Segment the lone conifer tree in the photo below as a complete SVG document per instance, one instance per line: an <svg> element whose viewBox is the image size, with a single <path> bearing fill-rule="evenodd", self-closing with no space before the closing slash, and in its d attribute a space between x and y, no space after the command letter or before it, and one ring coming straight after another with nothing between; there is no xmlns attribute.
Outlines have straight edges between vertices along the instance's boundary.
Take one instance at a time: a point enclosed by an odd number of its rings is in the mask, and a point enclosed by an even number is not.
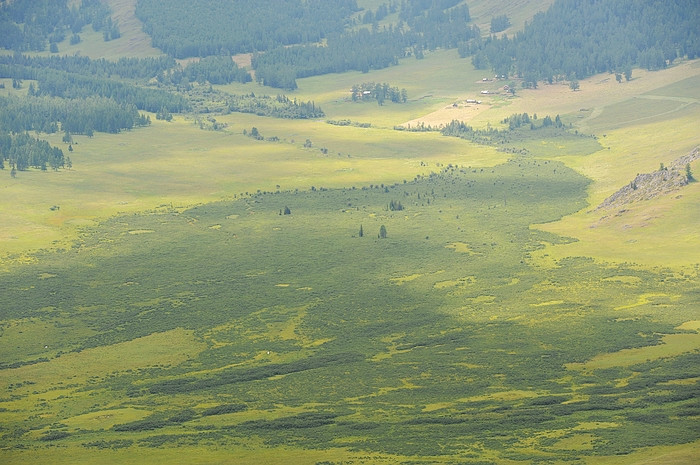
<svg viewBox="0 0 700 465"><path fill-rule="evenodd" d="M363 227L361 224L359 231L359 237L363 237L364 233L363 232Z"/></svg>
<svg viewBox="0 0 700 465"><path fill-rule="evenodd" d="M383 239L387 237L387 231L385 226L383 225L381 225L378 238Z"/></svg>

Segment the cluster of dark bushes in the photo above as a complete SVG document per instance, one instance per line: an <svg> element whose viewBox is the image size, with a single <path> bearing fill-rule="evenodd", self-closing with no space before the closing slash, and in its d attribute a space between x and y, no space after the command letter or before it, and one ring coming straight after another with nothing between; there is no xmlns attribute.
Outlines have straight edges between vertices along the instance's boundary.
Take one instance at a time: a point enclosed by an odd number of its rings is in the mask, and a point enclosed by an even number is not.
<svg viewBox="0 0 700 465"><path fill-rule="evenodd" d="M301 372L330 366L357 362L363 358L360 354L351 353L321 355L283 364L272 364L244 369L229 370L207 377L186 377L155 383L149 387L149 392L153 394L166 394L183 393L215 388L226 385L269 378L275 376Z"/></svg>

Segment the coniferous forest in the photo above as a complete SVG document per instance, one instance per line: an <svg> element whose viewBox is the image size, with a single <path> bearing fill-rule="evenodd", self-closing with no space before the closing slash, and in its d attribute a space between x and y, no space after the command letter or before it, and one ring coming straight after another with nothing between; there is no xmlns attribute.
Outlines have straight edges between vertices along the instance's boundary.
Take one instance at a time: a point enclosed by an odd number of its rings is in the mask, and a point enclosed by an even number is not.
<svg viewBox="0 0 700 465"><path fill-rule="evenodd" d="M390 1L359 16L355 0L336 2L287 0L279 1L199 1L199 15L187 15L191 1L138 0L136 12L153 41L169 55L158 58L108 60L73 56L29 57L21 52L42 50L72 34L78 34L87 26L99 32L113 27L106 4L87 0L69 7L67 1L45 2L18 0L4 5L0 11L0 45L15 54L0 56L0 75L18 80L39 81L28 97L45 96L80 100L92 96L103 97L104 116L131 105L140 110L178 112L191 108L185 96L145 85L154 77L162 85L187 89L190 83L222 84L251 81L251 75L223 55L253 51L252 65L258 82L284 89L295 89L297 78L354 70L365 72L398 64L399 59L408 56L420 58L425 50L459 47L461 56L470 57L476 68L489 68L501 76L517 75L535 87L538 81L584 78L598 72L629 73L634 66L660 70L679 57L693 58L700 55L699 14L692 0L665 2L654 0L614 2L559 0L546 12L537 14L524 30L512 36L483 35L471 21L468 5L457 0L426 1L416 0ZM120 115L106 122L92 111L94 130L112 132L134 126ZM398 13L399 24L380 27L377 22L389 14ZM182 67L172 59L194 56L204 58ZM494 17L495 31L504 27L508 17ZM28 127L27 122L6 127ZM84 132L88 123L76 124Z"/></svg>
<svg viewBox="0 0 700 465"><path fill-rule="evenodd" d="M658 0L633 1L625 0L611 2L591 0L558 0L544 13L537 14L525 28L513 37L493 36L474 44L469 50L479 68L490 68L500 75L516 74L531 82L583 78L602 72L620 72L636 67L652 70L662 69L679 57L692 59L700 55L700 31L697 26L700 21L700 10L694 0L684 0L669 2Z"/></svg>

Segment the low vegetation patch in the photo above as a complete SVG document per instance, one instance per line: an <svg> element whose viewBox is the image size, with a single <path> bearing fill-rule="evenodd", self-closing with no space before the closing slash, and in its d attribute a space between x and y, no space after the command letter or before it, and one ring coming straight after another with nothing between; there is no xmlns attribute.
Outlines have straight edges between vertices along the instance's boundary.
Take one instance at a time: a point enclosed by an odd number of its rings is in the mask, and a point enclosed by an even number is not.
<svg viewBox="0 0 700 465"><path fill-rule="evenodd" d="M564 243L566 239L530 229L531 223L551 221L581 208L588 181L560 163L521 157L487 170L449 164L405 183L252 194L237 200L205 204L179 212L171 210L114 218L98 228L73 251L43 255L41 265L27 265L5 275L6 292L0 294L5 323L47 319L58 313L73 312L67 324L87 324L94 332L78 337L57 334L43 362L23 367L4 366L2 378L13 384L4 405L23 414L5 425L16 432L9 445L39 447L44 443L19 430L49 428L64 419L81 428L48 434L46 442L62 440L78 453L84 450L250 445L254 447L289 447L320 455L343 444L362 453L451 460L462 457L464 443L482 443L486 454L535 462L542 452L564 460L573 446L578 456L595 457L643 448L697 440L694 392L699 377L697 351L685 348L685 334L671 334L685 321L696 321L693 281L664 272L570 258L547 270L530 265L531 255L545 243ZM85 364L85 375L60 384L44 374L83 357L97 357L104 351L100 366ZM585 422L606 422L605 440L588 437L585 447L547 438L549 433L602 435L579 429ZM199 347L185 356L181 345L171 343L170 356L137 358L150 342L159 354L167 337L178 334ZM649 307L661 299L629 306L650 294L676 296L662 299L668 311L650 316ZM640 353L626 364L597 363L602 354ZM661 333L680 338L662 357L644 357L665 346ZM145 418L133 413L117 421L99 418L117 409L150 413ZM514 445L527 439L531 450ZM155 231L150 234L128 234L140 230Z"/></svg>

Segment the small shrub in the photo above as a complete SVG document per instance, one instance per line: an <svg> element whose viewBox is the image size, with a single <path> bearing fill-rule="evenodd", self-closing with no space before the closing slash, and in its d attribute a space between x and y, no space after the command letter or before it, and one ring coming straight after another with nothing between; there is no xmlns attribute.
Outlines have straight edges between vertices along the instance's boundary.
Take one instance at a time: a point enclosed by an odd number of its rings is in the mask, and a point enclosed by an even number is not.
<svg viewBox="0 0 700 465"><path fill-rule="evenodd" d="M53 431L49 431L39 438L42 441L53 441L63 439L69 436L70 435L67 431L63 431L51 430Z"/></svg>

